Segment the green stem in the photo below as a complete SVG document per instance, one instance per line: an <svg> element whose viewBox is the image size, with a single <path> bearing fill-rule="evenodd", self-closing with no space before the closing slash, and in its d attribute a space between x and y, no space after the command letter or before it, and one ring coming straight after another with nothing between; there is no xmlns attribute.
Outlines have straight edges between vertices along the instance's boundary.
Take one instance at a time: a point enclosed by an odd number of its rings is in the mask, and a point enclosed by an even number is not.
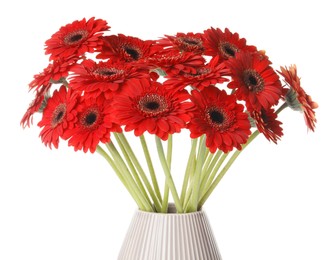
<svg viewBox="0 0 332 260"><path fill-rule="evenodd" d="M130 169L131 173L135 180L139 188L147 200L150 202L150 203L152 207L152 204L143 184L138 174L136 169L133 164L130 157L129 156L127 150L125 146L121 141L118 135L114 133L115 138L121 150L125 160L126 161L128 166Z"/></svg>
<svg viewBox="0 0 332 260"><path fill-rule="evenodd" d="M197 157L197 161L194 175L193 184L193 192L191 198L191 206L189 206L189 212L192 212L197 211L199 201L200 193L200 186L202 170L206 153L205 135L201 137L199 149Z"/></svg>
<svg viewBox="0 0 332 260"><path fill-rule="evenodd" d="M130 189L137 195L142 203L142 210L147 211L154 212L153 208L150 203L143 194L142 192L137 185L130 173L130 172L127 167L121 156L112 142L108 143L106 146L110 152L113 157L114 161L116 162L117 166L122 172Z"/></svg>
<svg viewBox="0 0 332 260"><path fill-rule="evenodd" d="M206 192L202 197L199 202L198 208L201 208L207 200L219 183L225 174L231 166L242 151L257 137L260 132L257 129L249 138L247 142L247 143L242 146L242 150L236 150L233 154L231 158L229 159L227 163L220 172Z"/></svg>
<svg viewBox="0 0 332 260"><path fill-rule="evenodd" d="M187 194L188 185L191 173L195 169L196 155L196 151L198 139L196 138L197 139L192 139L191 145L191 149L187 163L185 174L182 186L181 197L180 202L181 200L181 205L183 205L184 206L186 194Z"/></svg>
<svg viewBox="0 0 332 260"><path fill-rule="evenodd" d="M163 213L167 213L169 200L169 188L167 182L167 180L165 180L164 189L164 195L162 203L162 211ZM171 135L170 134L168 139L167 146L167 161L168 167L171 171L172 154L173 148L173 136Z"/></svg>
<svg viewBox="0 0 332 260"><path fill-rule="evenodd" d="M141 135L140 137L141 145L143 149L146 160L153 186L157 197L158 197L159 201L162 201L162 198L158 182L153 165L148 147L144 136L145 135Z"/></svg>
<svg viewBox="0 0 332 260"><path fill-rule="evenodd" d="M155 139L157 147L158 155L164 172L166 177L167 184L172 194L176 208L178 213L183 213L183 209L174 183L170 170L167 164L167 160L166 160L163 148L161 141L159 137L155 136Z"/></svg>
<svg viewBox="0 0 332 260"><path fill-rule="evenodd" d="M225 160L229 154L230 153L226 153L222 155L217 162L205 184L201 186L203 191L202 194L206 194L205 193L212 183L218 171L222 164Z"/></svg>
<svg viewBox="0 0 332 260"><path fill-rule="evenodd" d="M163 196L162 206L161 213L167 213L168 209L169 192L169 187L167 182L167 178L165 181L164 188L164 198Z"/></svg>
<svg viewBox="0 0 332 260"><path fill-rule="evenodd" d="M96 150L99 154L103 156L110 165L114 171L117 175L120 180L133 198L136 202L139 207L139 208L143 208L142 204L139 198L135 194L128 184L127 183L121 172L113 160L104 150L100 145L98 145Z"/></svg>
<svg viewBox="0 0 332 260"><path fill-rule="evenodd" d="M114 133L114 135L118 137L120 141L123 145L131 160L135 166L140 176L152 199L155 207L156 207L157 212L160 212L161 208L161 206L160 202L156 196L156 195L147 177L138 160L132 149L125 136L123 133Z"/></svg>
<svg viewBox="0 0 332 260"><path fill-rule="evenodd" d="M277 109L276 113L278 114L286 108L288 107L288 106L287 102L285 102Z"/></svg>
<svg viewBox="0 0 332 260"><path fill-rule="evenodd" d="M212 157L209 158L204 166L203 171L203 175L201 185L201 190L203 190L206 185L207 181L208 180L211 173L214 168L215 168L218 161L223 152L220 150L219 150L213 154L211 153L209 154L213 156L212 162L211 159Z"/></svg>
<svg viewBox="0 0 332 260"><path fill-rule="evenodd" d="M193 190L192 185L188 190L186 194L186 195L183 206L184 210L185 213L189 213L190 198L191 198Z"/></svg>

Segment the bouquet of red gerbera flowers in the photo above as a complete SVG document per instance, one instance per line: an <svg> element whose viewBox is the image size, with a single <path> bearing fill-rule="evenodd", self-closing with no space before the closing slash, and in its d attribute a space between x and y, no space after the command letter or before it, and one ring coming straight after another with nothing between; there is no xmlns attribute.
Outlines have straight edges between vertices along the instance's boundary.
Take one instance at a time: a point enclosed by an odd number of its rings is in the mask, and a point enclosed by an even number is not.
<svg viewBox="0 0 332 260"><path fill-rule="evenodd" d="M39 112L43 115L37 126L41 127L40 138L46 146L58 148L60 140L64 140L77 151L98 152L105 158L142 211L167 212L170 191L178 213L193 212L201 208L240 153L260 132L270 141L276 143L283 135L281 123L276 117L284 108L289 107L302 112L308 129L314 131L316 121L314 109L319 107L303 89L295 65L275 69L266 53L247 43L245 39L227 29L209 28L200 33L178 33L174 35L166 35L157 40L145 40L121 34L115 35L105 35L110 28L104 20L92 18L73 22L62 27L45 43L45 54L49 56L49 65L30 82L29 89L34 91L35 98L20 121L23 127L30 126L34 113ZM176 188L171 171L173 135L182 131L190 135L191 148L188 154L184 173L181 194ZM165 176L163 195L155 172L155 163L145 137L146 133L154 135L158 157ZM127 139L126 133L131 131L139 138L145 159L144 166Z"/></svg>

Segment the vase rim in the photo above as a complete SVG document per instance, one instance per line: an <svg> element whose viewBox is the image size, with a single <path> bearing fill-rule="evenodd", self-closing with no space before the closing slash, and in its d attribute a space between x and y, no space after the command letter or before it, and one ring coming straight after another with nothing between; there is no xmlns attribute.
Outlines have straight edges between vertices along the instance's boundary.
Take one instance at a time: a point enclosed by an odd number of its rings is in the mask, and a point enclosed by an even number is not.
<svg viewBox="0 0 332 260"><path fill-rule="evenodd" d="M151 212L145 211L138 209L137 211L144 214L149 214L149 215L153 214L160 215L190 215L201 214L205 211L202 209L198 210L198 211L186 213L177 213L176 211L176 207L174 203L169 203L168 206L168 211L167 213L155 212Z"/></svg>

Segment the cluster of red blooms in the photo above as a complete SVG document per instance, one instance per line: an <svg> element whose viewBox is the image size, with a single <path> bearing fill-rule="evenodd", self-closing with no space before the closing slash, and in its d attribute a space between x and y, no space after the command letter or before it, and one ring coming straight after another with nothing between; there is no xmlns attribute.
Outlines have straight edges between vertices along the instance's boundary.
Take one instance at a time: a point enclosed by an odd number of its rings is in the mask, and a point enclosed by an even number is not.
<svg viewBox="0 0 332 260"><path fill-rule="evenodd" d="M41 73L37 74L29 85L30 90L35 91L35 98L27 110L21 121L22 126L30 126L34 112L42 112L42 118L38 125L42 129L40 135L42 141L46 146L58 148L60 138L66 140L73 149L94 152L98 144L111 142L111 132L133 131L137 137L146 132L156 135L165 141L170 134L178 133L183 129L189 129L191 139L206 135L206 145L212 153L219 149L226 153L235 148L240 149L250 136L252 127L256 127L269 140L277 142L283 134L280 121L278 121L276 107L280 101L285 101L289 106L298 108L303 112L306 124L310 130L314 130L316 120L314 110L317 106L301 87L296 66L281 67L280 71L274 70L268 57L254 46L247 45L246 40L228 29L210 28L201 33L178 33L174 36L166 35L158 40L145 40L121 34L105 36L110 28L104 20L92 18L73 22L62 27L45 43L45 54L49 56L50 63ZM52 94L51 87L56 87Z"/></svg>

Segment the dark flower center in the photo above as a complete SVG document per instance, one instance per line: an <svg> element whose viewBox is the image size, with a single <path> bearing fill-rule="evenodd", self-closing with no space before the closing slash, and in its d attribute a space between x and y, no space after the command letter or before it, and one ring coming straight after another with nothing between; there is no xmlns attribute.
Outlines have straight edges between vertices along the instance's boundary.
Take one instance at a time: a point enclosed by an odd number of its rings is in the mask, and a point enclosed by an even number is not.
<svg viewBox="0 0 332 260"><path fill-rule="evenodd" d="M99 76L106 77L110 77L117 74L122 74L123 72L123 71L113 68L100 67L100 68L95 69L93 72L94 75Z"/></svg>
<svg viewBox="0 0 332 260"><path fill-rule="evenodd" d="M52 127L56 127L58 124L62 122L64 117L66 113L66 106L63 102L62 104L59 104L53 112L52 120L51 125Z"/></svg>
<svg viewBox="0 0 332 260"><path fill-rule="evenodd" d="M157 110L160 106L161 105L157 102L153 101L149 102L148 102L145 104L145 108L151 111Z"/></svg>
<svg viewBox="0 0 332 260"><path fill-rule="evenodd" d="M68 34L64 37L64 43L68 45L74 45L79 42L80 42L88 36L88 32L84 30L80 30L78 31L72 32Z"/></svg>
<svg viewBox="0 0 332 260"><path fill-rule="evenodd" d="M213 106L206 109L205 116L208 123L214 128L219 131L221 131L226 129L229 127L230 123L229 117L224 112L221 108Z"/></svg>
<svg viewBox="0 0 332 260"><path fill-rule="evenodd" d="M196 73L188 73L184 74L185 76L192 77L199 77L203 75L205 75L211 72L211 69L207 67L202 67L197 69L196 68Z"/></svg>
<svg viewBox="0 0 332 260"><path fill-rule="evenodd" d="M210 118L213 123L220 124L224 121L224 117L222 113L219 111L213 110L209 112L209 114Z"/></svg>
<svg viewBox="0 0 332 260"><path fill-rule="evenodd" d="M204 51L203 43L202 43L201 39L197 38L187 37L179 37L175 39L175 43L180 50L181 51L187 52L191 52L200 53Z"/></svg>
<svg viewBox="0 0 332 260"><path fill-rule="evenodd" d="M180 40L185 43L189 45L201 45L201 41L199 39L189 38L181 38Z"/></svg>
<svg viewBox="0 0 332 260"><path fill-rule="evenodd" d="M144 96L139 99L138 104L138 108L145 116L150 117L154 117L159 115L168 110L168 106L165 97L161 96L157 94L148 94Z"/></svg>
<svg viewBox="0 0 332 260"><path fill-rule="evenodd" d="M88 114L85 118L85 122L87 125L91 125L96 121L97 117L98 116L94 113L92 113Z"/></svg>
<svg viewBox="0 0 332 260"><path fill-rule="evenodd" d="M235 45L228 42L223 42L219 44L221 45L220 46L219 48L222 54L227 58L231 57L235 57L235 55L239 50Z"/></svg>
<svg viewBox="0 0 332 260"><path fill-rule="evenodd" d="M260 74L258 73L254 70L248 69L250 70L245 70L243 73L243 80L246 86L248 87L249 91L256 93L261 92L264 88L264 81Z"/></svg>
<svg viewBox="0 0 332 260"><path fill-rule="evenodd" d="M125 46L124 49L125 52L134 60L138 60L141 56L140 51L133 47L129 46Z"/></svg>
<svg viewBox="0 0 332 260"><path fill-rule="evenodd" d="M94 129L98 127L98 124L97 124L100 119L99 112L98 108L94 107L90 108L84 112L80 118L80 122L83 127L91 129Z"/></svg>

